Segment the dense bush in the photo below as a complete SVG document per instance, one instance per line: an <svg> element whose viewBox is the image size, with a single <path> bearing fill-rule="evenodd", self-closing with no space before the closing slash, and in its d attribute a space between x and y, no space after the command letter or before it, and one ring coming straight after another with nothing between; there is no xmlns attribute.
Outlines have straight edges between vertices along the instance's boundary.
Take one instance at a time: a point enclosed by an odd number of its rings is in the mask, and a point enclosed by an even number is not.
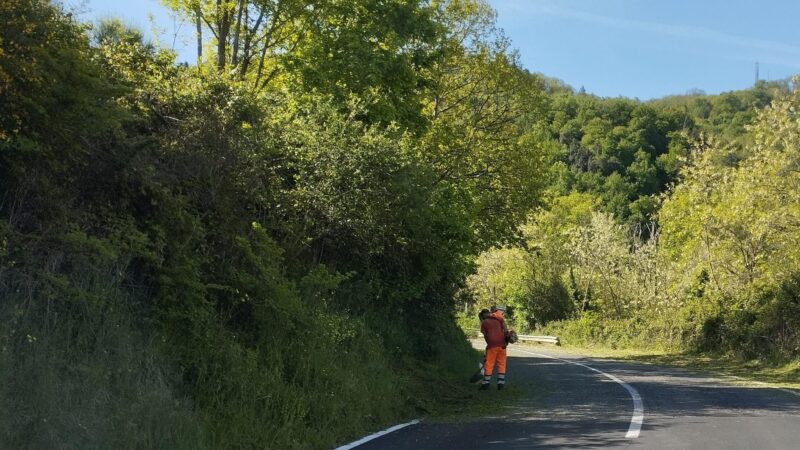
<svg viewBox="0 0 800 450"><path fill-rule="evenodd" d="M306 60L269 68L282 76L263 80L259 74L221 71L232 55L194 67L177 66L171 53L141 42L141 34L118 24L103 25L90 46L86 27L45 0L1 1L0 106L0 376L7 381L0 391L0 446L11 448L325 448L406 416L431 411L440 394L420 388L471 369L475 355L454 323L453 298L470 266L470 257L491 239L500 239L522 206L490 213L479 206L498 191L536 194L537 184L526 179L490 181L427 153L449 149L427 133L432 123L421 123L434 85L416 81L437 63L410 54L392 61L406 76L390 87L391 78L340 80L339 68L314 63L312 47L293 55ZM405 52L407 40L426 39L431 47L448 39L442 16L464 7L454 24L476 11L459 1L435 10L402 2L379 2L385 16L361 17L362 22L401 13L415 26L392 35L393 44ZM478 53L509 73L521 73L501 49L456 52L462 72ZM312 12L346 17L353 3L334 2ZM501 171L505 162L482 156L489 146L472 145L471 156ZM295 84L313 68L319 90L307 92ZM457 116L444 117L450 122L442 129L468 132ZM376 51L371 42L359 42L353 56ZM338 89L356 82L382 84L344 92ZM516 84L491 90L515 95ZM509 123L504 138L514 142L516 130ZM520 158L538 151L533 145L519 151ZM455 56L440 51L441 65ZM476 181L491 188L474 190Z"/></svg>
<svg viewBox="0 0 800 450"><path fill-rule="evenodd" d="M704 322L702 331L695 345L701 349L738 355L748 358L765 358L782 361L796 357L800 349L800 283L796 276L776 287L767 289L759 294L754 305L749 309L740 308L722 311Z"/></svg>

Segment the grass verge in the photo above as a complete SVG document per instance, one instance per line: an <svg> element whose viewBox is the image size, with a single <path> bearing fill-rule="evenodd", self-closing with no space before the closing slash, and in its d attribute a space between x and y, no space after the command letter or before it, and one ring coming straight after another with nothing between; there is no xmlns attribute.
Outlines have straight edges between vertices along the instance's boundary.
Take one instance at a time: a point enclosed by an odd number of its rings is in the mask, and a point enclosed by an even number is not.
<svg viewBox="0 0 800 450"><path fill-rule="evenodd" d="M624 360L635 362L675 367L710 373L725 378L734 383L765 383L770 386L800 389L800 359L788 361L781 361L761 359L744 360L734 356L719 354L709 354L648 349L615 349L602 346L593 346L589 347L565 345L557 348L560 352L578 354L590 357Z"/></svg>
<svg viewBox="0 0 800 450"><path fill-rule="evenodd" d="M457 364L448 364L449 370L444 370L435 364L414 366L413 373L408 373L406 394L419 418L437 421L468 421L501 415L503 411L536 394L529 386L518 384L509 384L504 391L497 391L494 383L490 391L478 391L479 383L469 383L469 378L475 371L482 356L479 351L469 352L469 358L460 358Z"/></svg>
<svg viewBox="0 0 800 450"><path fill-rule="evenodd" d="M677 353L675 354L653 354L629 355L624 359L641 362L685 368L713 373L725 377L730 378L735 382L750 382L765 383L770 386L800 389L800 360L785 362L762 360L744 360L724 355L708 355L685 353Z"/></svg>

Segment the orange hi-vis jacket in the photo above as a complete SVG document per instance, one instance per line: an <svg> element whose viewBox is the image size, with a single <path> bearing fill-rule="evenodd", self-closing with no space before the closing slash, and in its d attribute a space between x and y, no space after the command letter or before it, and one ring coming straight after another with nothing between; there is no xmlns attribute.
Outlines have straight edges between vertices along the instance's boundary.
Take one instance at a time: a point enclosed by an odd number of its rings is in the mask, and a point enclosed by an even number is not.
<svg viewBox="0 0 800 450"><path fill-rule="evenodd" d="M481 324L481 332L484 336L487 345L487 349L496 348L507 348L506 335L506 327L503 318L498 310L489 315L489 317L483 320Z"/></svg>

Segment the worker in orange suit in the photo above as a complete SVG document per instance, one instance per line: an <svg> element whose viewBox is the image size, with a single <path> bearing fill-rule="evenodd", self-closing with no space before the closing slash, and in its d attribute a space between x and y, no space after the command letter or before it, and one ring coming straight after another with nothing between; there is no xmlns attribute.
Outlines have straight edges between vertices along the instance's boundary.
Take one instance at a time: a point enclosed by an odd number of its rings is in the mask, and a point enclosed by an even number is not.
<svg viewBox="0 0 800 450"><path fill-rule="evenodd" d="M496 305L491 308L489 316L481 324L481 331L487 344L486 351L484 371L484 378L479 390L488 390L490 386L492 376L494 372L495 365L497 365L497 390L503 390L505 385L506 364L507 330L504 319L505 307L501 305Z"/></svg>

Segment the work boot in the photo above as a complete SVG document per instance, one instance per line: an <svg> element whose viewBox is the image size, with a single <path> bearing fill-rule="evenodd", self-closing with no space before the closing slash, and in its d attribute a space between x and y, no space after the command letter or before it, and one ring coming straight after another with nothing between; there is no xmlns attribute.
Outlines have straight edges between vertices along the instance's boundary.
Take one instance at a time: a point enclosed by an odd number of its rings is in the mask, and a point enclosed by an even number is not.
<svg viewBox="0 0 800 450"><path fill-rule="evenodd" d="M505 385L506 384L498 384L497 386L497 390L503 390Z"/></svg>
<svg viewBox="0 0 800 450"><path fill-rule="evenodd" d="M479 388L479 390L489 390L490 386L491 385L487 383L483 383Z"/></svg>

